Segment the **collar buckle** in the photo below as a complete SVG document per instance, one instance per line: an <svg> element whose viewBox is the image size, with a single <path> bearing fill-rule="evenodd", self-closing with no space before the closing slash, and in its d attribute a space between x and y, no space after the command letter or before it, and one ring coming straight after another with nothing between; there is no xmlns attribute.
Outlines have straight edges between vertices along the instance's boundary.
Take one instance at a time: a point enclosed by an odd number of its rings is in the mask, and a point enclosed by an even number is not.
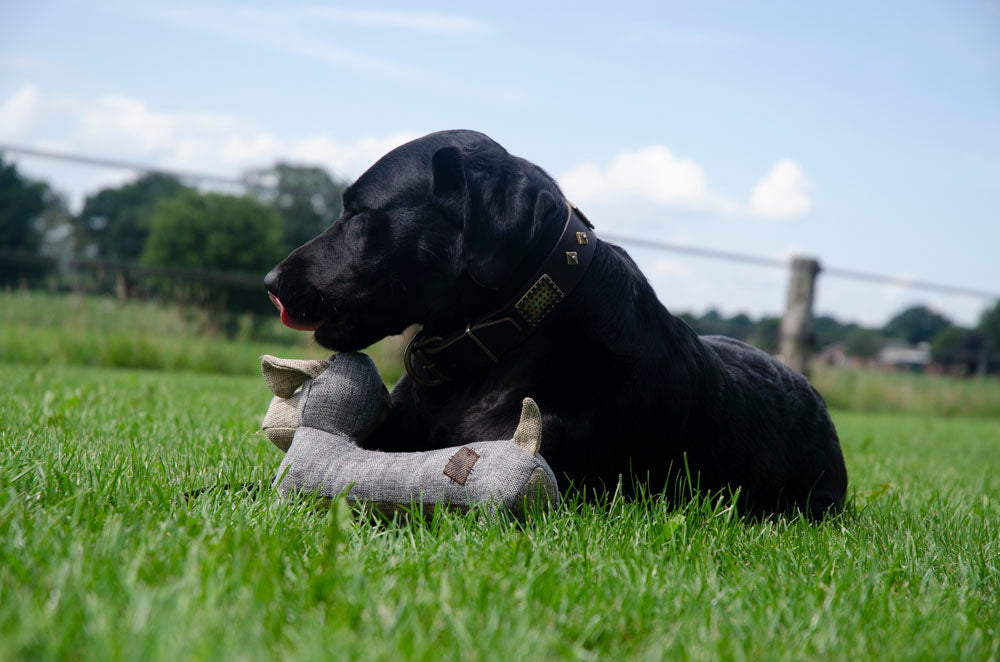
<svg viewBox="0 0 1000 662"><path fill-rule="evenodd" d="M423 386L437 386L444 381L443 377L436 369L436 364L428 361L422 349L431 343L440 342L444 340L439 336L422 338L422 332L418 332L410 340L403 353L403 363L407 374L419 384ZM413 361L415 355L420 359L421 372L414 366Z"/></svg>
<svg viewBox="0 0 1000 662"><path fill-rule="evenodd" d="M473 333L470 322L466 327L464 334L471 339L476 346L489 358L492 363L499 363L499 358Z"/></svg>

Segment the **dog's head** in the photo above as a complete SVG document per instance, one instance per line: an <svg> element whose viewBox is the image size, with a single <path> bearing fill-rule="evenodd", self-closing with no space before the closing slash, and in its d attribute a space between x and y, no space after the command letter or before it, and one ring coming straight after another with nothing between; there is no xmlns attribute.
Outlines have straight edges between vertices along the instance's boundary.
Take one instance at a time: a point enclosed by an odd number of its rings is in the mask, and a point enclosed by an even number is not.
<svg viewBox="0 0 1000 662"><path fill-rule="evenodd" d="M542 169L509 153L485 135L471 131L443 131L409 142L386 154L343 192L343 214L322 234L297 249L267 275L265 285L288 327L315 331L315 339L327 349L358 350L386 336L398 333L414 322L446 330L469 321L501 302L509 287L515 287L535 269L561 229L566 207L557 185Z"/></svg>

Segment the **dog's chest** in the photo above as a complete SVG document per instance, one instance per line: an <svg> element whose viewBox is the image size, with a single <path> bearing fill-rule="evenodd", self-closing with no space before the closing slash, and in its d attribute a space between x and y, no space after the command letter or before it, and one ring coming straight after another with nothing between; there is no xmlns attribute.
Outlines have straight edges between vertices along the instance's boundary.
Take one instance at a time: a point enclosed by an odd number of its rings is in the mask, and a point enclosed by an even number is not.
<svg viewBox="0 0 1000 662"><path fill-rule="evenodd" d="M433 446L448 446L465 444L478 441L504 439L511 437L518 424L523 397L513 388L492 388L463 391L457 390L452 392L436 391L422 398L419 407L422 416L429 424Z"/></svg>

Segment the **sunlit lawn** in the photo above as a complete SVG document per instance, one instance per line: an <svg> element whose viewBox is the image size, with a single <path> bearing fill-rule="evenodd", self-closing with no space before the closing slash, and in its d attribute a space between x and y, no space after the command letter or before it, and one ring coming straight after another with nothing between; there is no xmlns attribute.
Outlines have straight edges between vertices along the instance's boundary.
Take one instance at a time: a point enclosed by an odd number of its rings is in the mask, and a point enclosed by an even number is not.
<svg viewBox="0 0 1000 662"><path fill-rule="evenodd" d="M744 523L725 503L693 502L677 509L656 501L595 507L571 502L524 525L441 513L431 523L358 521L344 508L318 512L307 504L282 503L266 491L255 501L233 492L210 493L186 504L180 493L194 486L267 479L279 463L279 452L254 431L270 397L259 378L0 363L0 659L499 659L559 657L594 659L996 659L1000 653L1000 419L835 412L855 495L854 507L841 518L818 525L794 521Z"/></svg>

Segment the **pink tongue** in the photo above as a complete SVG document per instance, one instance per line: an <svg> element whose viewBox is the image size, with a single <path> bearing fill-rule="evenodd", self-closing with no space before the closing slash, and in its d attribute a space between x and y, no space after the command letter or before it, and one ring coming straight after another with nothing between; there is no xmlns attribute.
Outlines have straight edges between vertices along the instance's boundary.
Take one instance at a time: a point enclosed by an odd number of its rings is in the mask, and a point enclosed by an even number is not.
<svg viewBox="0 0 1000 662"><path fill-rule="evenodd" d="M281 322L286 326L295 330L308 331L314 331L321 326L322 322L305 322L297 320L290 316L279 299L274 294L269 292L269 296L271 301L279 310Z"/></svg>

